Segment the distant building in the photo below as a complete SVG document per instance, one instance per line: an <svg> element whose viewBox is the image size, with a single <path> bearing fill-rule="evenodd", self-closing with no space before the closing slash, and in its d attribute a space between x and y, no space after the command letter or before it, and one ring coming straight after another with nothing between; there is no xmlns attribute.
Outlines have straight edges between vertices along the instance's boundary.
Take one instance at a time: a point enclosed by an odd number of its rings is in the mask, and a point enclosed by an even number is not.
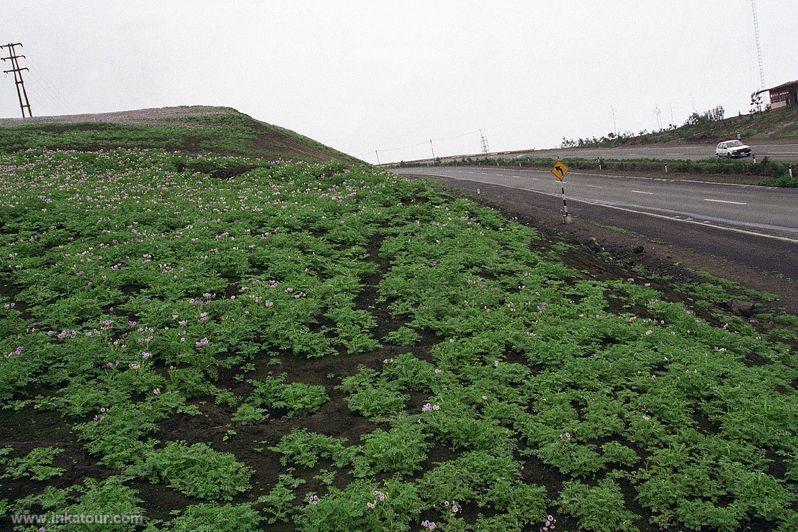
<svg viewBox="0 0 798 532"><path fill-rule="evenodd" d="M770 108L775 109L794 106L798 103L798 80L792 81L767 89L764 89L756 93L759 94L769 92Z"/></svg>

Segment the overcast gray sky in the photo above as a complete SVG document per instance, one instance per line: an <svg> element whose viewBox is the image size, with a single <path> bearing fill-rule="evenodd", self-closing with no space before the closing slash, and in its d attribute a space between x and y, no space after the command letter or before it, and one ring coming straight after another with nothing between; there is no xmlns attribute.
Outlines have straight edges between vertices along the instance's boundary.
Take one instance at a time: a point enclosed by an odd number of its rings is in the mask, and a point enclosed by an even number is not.
<svg viewBox="0 0 798 532"><path fill-rule="evenodd" d="M661 109L660 121L682 123L689 113L721 104L729 115L747 111L750 92L759 85L750 0L500 1L178 1L69 1L5 0L0 42L23 42L33 115L69 114L193 104L232 106L256 118L295 130L343 151L374 162L374 149L380 149L382 162L428 156L432 137L437 155L479 152L479 127L486 133L492 150L557 146L563 137L599 136L613 130L611 105L620 131L657 128L656 106ZM798 78L798 3L794 0L758 0L766 84L771 85ZM20 115L11 76L0 77L0 117Z"/></svg>

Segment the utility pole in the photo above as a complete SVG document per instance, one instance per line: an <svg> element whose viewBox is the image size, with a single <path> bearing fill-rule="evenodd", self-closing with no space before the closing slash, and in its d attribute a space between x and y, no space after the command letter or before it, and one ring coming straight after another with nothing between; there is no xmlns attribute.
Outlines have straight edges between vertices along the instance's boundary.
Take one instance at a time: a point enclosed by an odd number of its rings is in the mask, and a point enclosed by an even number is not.
<svg viewBox="0 0 798 532"><path fill-rule="evenodd" d="M617 138L618 132L614 108L612 105L610 106L613 125L613 130Z"/></svg>
<svg viewBox="0 0 798 532"><path fill-rule="evenodd" d="M662 130L660 116L662 110L658 107L660 106L655 106L654 113L656 115L658 127L658 130Z"/></svg>
<svg viewBox="0 0 798 532"><path fill-rule="evenodd" d="M489 153L489 148L488 141L486 137L483 133L481 129L478 131L480 132L481 142L481 149L483 154L485 154Z"/></svg>
<svg viewBox="0 0 798 532"><path fill-rule="evenodd" d="M0 49L8 49L9 56L0 58L3 61L11 61L11 69L2 71L5 73L13 73L22 115L25 119L25 111L27 108L28 117L32 117L32 114L29 101L22 76L22 71L28 71L28 67L20 68L18 58L25 58L25 56L16 54L15 46L23 47L21 43L10 43L5 45L0 45Z"/></svg>
<svg viewBox="0 0 798 532"><path fill-rule="evenodd" d="M378 151L378 150L375 149L375 153L377 160L378 165L382 164L380 162Z"/></svg>
<svg viewBox="0 0 798 532"><path fill-rule="evenodd" d="M755 43L757 54L760 83L760 90L765 89L765 82L763 62L759 30L758 18L755 0L751 0L751 4L753 20Z"/></svg>
<svg viewBox="0 0 798 532"><path fill-rule="evenodd" d="M436 158L432 139L429 140L432 154L433 164Z"/></svg>

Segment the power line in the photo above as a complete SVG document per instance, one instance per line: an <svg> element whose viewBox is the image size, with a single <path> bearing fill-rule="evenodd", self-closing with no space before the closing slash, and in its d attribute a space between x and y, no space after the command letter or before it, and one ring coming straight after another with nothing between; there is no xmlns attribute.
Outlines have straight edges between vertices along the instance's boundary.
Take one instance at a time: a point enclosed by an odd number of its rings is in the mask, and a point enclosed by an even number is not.
<svg viewBox="0 0 798 532"><path fill-rule="evenodd" d="M54 110L53 115L62 115L73 114L74 108L72 100L65 98L66 95L52 85L43 74L41 70L29 72L28 81L32 82L34 87L46 97L54 106Z"/></svg>
<svg viewBox="0 0 798 532"><path fill-rule="evenodd" d="M433 137L429 139L406 145L388 148L380 148L378 152L390 152L428 145L431 139L436 142L450 140L481 132L481 129L477 129L454 135L445 137ZM374 151L368 151L366 152L362 152L361 155L371 154Z"/></svg>
<svg viewBox="0 0 798 532"><path fill-rule="evenodd" d="M29 71L27 67L20 68L18 58L25 58L25 56L16 54L15 46L23 47L21 43L10 43L5 45L0 45L0 49L8 48L9 56L1 58L4 61L11 61L11 69L2 71L5 73L13 73L22 115L25 119L25 110L27 108L28 116L32 118L32 114L28 97L24 84L22 75L22 71Z"/></svg>

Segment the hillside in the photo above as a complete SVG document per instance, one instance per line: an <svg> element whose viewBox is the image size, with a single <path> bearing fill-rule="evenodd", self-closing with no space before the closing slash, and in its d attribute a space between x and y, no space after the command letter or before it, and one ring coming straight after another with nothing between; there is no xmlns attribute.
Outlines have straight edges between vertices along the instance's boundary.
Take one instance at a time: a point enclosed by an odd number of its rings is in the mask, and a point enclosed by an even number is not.
<svg viewBox="0 0 798 532"><path fill-rule="evenodd" d="M256 120L229 107L183 106L107 113L49 117L36 117L32 119L0 119L0 152L12 152L30 148L69 149L85 151L105 150L118 147L135 148L151 148L275 159L300 160L312 162L337 161L360 163L357 159L287 129Z"/></svg>
<svg viewBox="0 0 798 532"><path fill-rule="evenodd" d="M694 114L681 126L654 132L640 134L624 133L617 137L606 136L572 140L564 139L563 147L586 147L595 146L608 147L632 145L677 142L692 143L713 143L724 139L735 138L737 134L746 139L774 139L794 137L798 136L798 107L763 112L730 117L720 120L713 120L701 115Z"/></svg>

